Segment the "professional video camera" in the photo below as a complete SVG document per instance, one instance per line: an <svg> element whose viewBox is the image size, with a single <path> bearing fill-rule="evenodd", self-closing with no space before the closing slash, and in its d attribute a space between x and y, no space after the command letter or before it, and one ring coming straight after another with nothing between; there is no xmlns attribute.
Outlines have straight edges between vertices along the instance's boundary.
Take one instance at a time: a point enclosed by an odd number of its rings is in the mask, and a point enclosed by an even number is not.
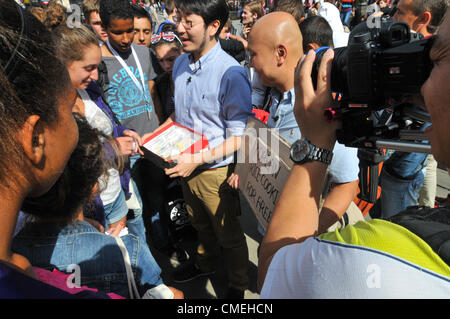
<svg viewBox="0 0 450 319"><path fill-rule="evenodd" d="M341 96L338 105L325 113L329 120L339 117L342 122L342 128L337 131L337 140L346 146L359 148L358 155L360 162L360 177L359 186L361 191L358 197L373 204L377 198L378 176L379 163L384 160L383 148L409 152L431 153L431 148L423 131L424 124L430 121L428 112L411 103L413 96L419 97L421 87L428 77L433 66L429 56L433 38L423 39L421 35L411 32L407 23L392 21L390 16L386 18L370 19L356 26L350 35L348 47L334 49L335 55L332 63L331 78L331 90ZM318 67L325 50L317 54L312 74L314 84L316 82Z"/></svg>
<svg viewBox="0 0 450 319"><path fill-rule="evenodd" d="M349 38L349 43L347 47L335 49L335 56L332 63L331 80L331 88L333 92L340 93L341 98L338 107L328 111L326 115L331 119L338 116L342 122L342 129L337 130L337 138L339 142L351 147L375 149L380 148L394 149L403 151L428 153L432 151L421 129L425 122L429 122L429 116L426 111L410 103L405 103L405 97L419 94L422 85L428 77L432 68L432 63L429 58L429 52L433 39L420 39L421 35L411 32L408 25L403 22L393 21L389 18L364 22L355 27ZM318 53L312 75L316 84L317 70L325 50Z"/></svg>

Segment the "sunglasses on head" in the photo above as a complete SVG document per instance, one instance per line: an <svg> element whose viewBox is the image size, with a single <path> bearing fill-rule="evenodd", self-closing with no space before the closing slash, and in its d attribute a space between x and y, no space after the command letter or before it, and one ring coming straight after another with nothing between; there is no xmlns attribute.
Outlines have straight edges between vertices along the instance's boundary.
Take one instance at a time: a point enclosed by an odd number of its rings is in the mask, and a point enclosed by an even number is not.
<svg viewBox="0 0 450 319"><path fill-rule="evenodd" d="M162 40L160 39L162 39L167 42L173 42L176 38L181 45L182 43L180 39L179 39L177 35L176 35L172 32L160 32L162 33L154 34L152 35L151 40L151 44L156 44Z"/></svg>

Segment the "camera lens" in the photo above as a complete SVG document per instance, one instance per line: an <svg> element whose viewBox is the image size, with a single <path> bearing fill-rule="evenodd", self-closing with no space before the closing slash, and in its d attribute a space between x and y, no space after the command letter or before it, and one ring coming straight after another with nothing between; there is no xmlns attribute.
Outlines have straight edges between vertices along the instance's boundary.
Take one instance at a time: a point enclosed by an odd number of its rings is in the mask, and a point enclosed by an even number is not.
<svg viewBox="0 0 450 319"><path fill-rule="evenodd" d="M346 69L346 47L334 49L334 57L332 62L331 75L331 91L334 92L341 93L346 96L348 93L348 89ZM316 89L317 75L321 61L323 56L327 50L320 50L316 55L315 61L313 65L312 74L312 78L315 90Z"/></svg>

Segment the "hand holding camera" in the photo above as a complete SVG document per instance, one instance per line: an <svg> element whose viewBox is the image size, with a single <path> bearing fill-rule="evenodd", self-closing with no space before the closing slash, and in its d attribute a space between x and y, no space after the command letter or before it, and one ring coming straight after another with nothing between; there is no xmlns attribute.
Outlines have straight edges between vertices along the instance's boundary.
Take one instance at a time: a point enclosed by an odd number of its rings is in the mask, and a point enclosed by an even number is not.
<svg viewBox="0 0 450 319"><path fill-rule="evenodd" d="M303 137L311 142L315 145L321 148L332 150L336 140L336 130L339 124L337 121L331 122L326 121L324 114L325 110L330 107L332 103L331 92L331 67L334 54L333 50L328 50L323 57L318 71L317 82L317 90L314 89L311 73L315 58L315 52L311 49L308 54L299 62L295 72L295 92L296 99L294 111L298 125Z"/></svg>

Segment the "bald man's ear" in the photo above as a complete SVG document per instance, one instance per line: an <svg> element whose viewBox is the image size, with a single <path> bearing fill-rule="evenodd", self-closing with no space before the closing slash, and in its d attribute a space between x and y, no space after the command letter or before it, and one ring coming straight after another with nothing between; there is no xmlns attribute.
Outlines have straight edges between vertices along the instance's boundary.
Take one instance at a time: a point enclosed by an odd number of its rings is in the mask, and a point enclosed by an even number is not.
<svg viewBox="0 0 450 319"><path fill-rule="evenodd" d="M277 61L277 65L279 66L283 65L286 61L288 52L287 49L287 47L283 44L279 44L276 48Z"/></svg>
<svg viewBox="0 0 450 319"><path fill-rule="evenodd" d="M418 16L416 20L414 21L413 26L413 30L415 30L420 33L426 32L427 31L426 29L429 24L430 24L431 20L432 17L430 12L428 11L426 11Z"/></svg>

